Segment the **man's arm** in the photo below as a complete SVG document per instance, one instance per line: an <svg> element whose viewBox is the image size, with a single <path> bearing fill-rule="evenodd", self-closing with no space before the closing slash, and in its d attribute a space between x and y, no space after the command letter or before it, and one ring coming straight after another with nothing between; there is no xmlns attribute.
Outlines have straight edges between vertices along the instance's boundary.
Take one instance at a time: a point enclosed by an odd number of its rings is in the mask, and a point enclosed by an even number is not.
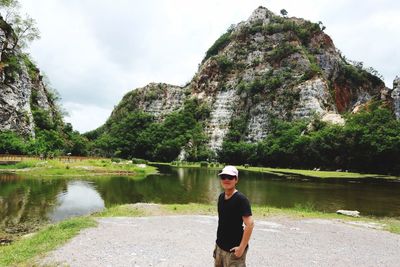
<svg viewBox="0 0 400 267"><path fill-rule="evenodd" d="M247 246L253 230L254 226L254 221L252 217L253 216L243 216L242 218L245 225L245 226L241 242L239 246L237 247L232 248L231 251L234 251L235 256L237 257L241 257L243 254Z"/></svg>

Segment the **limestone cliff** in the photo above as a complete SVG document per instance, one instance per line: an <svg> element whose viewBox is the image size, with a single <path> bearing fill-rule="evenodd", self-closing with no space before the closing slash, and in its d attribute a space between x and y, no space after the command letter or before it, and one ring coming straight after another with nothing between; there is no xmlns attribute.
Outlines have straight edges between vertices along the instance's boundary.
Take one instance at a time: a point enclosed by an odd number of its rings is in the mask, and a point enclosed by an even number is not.
<svg viewBox="0 0 400 267"><path fill-rule="evenodd" d="M391 90L391 94L390 95L393 102L393 108L397 119L400 119L400 77L397 77L397 75L393 83L393 90Z"/></svg>
<svg viewBox="0 0 400 267"><path fill-rule="evenodd" d="M39 69L32 63L27 54L24 54L15 44L14 32L11 26L0 17L0 131L9 130L20 134L24 136L34 136L35 134L35 117L35 111L42 114L46 114L51 121L59 118L60 114L55 103L55 98L45 85L42 79Z"/></svg>
<svg viewBox="0 0 400 267"><path fill-rule="evenodd" d="M248 19L231 28L222 35L208 51L193 79L184 87L162 84L152 84L129 92L113 112L108 122L115 120L127 112L142 111L150 113L158 120L162 120L169 112L181 108L185 99L195 97L210 107L210 115L205 121L205 132L209 140L208 146L214 151L220 149L224 139L238 121L246 126L242 131L242 140L253 142L263 139L268 133L271 120L275 118L290 120L305 118L317 115L324 120L336 123L343 123L341 116L344 112L351 112L372 99L381 99L381 95L387 89L382 81L362 68L346 60L336 48L331 38L323 32L323 25L298 18L289 18L277 16L264 7L258 7ZM390 98L397 99L395 108L399 114L398 89L391 92Z"/></svg>

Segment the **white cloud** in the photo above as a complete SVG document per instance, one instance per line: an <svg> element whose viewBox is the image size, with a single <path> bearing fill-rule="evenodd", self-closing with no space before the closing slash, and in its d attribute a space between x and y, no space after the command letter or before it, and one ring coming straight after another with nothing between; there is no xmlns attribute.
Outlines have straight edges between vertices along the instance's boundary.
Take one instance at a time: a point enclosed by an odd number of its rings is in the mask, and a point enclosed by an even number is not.
<svg viewBox="0 0 400 267"><path fill-rule="evenodd" d="M176 0L156 0L140 1L120 0L116 1L96 0L73 0L65 1L43 0L20 0L25 11L38 22L42 38L31 45L31 53L41 69L46 73L52 84L60 93L64 107L70 114L69 120L77 130L84 132L101 126L125 93L135 88L143 86L150 82L165 82L180 85L184 84L192 78L206 51L221 34L231 25L247 19L253 10L262 4L277 14L284 8L289 12L289 16L301 17L315 22L322 21L337 47L347 58L364 62L366 66L372 66L384 76L386 84L390 87L395 75L400 73L398 68L400 40L398 32L400 22L397 18L400 8L400 4L393 0L366 0L362 2L342 0L331 1L293 0L208 0L198 1Z"/></svg>

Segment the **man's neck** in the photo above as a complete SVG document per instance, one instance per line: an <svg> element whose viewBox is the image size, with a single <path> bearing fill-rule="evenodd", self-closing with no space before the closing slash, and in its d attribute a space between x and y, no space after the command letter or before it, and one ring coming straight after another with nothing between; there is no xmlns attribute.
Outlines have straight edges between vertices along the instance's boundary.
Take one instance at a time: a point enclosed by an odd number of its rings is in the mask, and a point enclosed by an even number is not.
<svg viewBox="0 0 400 267"><path fill-rule="evenodd" d="M225 199L228 199L238 190L235 188L231 189L229 189L225 190Z"/></svg>

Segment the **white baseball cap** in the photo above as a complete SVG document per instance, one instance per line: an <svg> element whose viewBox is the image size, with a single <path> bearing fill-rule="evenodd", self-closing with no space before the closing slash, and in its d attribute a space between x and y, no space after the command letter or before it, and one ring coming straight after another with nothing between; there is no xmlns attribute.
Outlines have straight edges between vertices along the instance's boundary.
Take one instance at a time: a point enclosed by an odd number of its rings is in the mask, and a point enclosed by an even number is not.
<svg viewBox="0 0 400 267"><path fill-rule="evenodd" d="M221 176L219 175L224 175L224 174L233 176L238 177L238 171L236 167L232 166L228 165L230 166L225 166L222 171L217 175Z"/></svg>

